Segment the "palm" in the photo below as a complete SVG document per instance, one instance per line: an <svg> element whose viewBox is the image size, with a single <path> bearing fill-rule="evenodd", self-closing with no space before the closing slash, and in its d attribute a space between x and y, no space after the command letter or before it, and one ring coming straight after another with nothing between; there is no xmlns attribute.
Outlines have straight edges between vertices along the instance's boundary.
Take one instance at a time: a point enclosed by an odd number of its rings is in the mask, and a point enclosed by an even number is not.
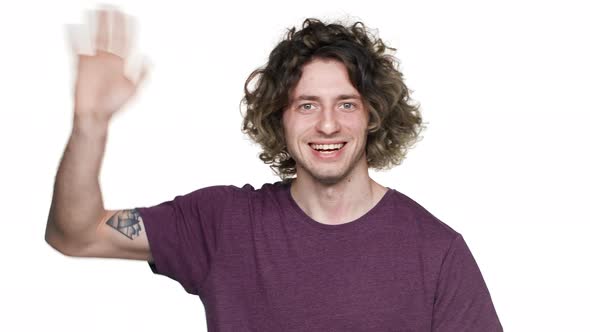
<svg viewBox="0 0 590 332"><path fill-rule="evenodd" d="M76 108L78 112L99 112L108 117L123 106L135 92L136 88L135 84L128 79L124 73L124 66L125 64L123 59L111 53L98 51L96 55L92 56L79 55L78 70L78 75L75 88L75 96Z"/></svg>
<svg viewBox="0 0 590 332"><path fill-rule="evenodd" d="M141 72L138 82L131 81L125 74L125 64L130 42L126 32L126 20L125 15L117 11L111 12L100 11L96 12L98 24L96 31L95 43L96 47L94 55L77 54L78 60L77 76L75 86L75 111L77 115L87 114L97 117L108 119L118 110L134 95L141 80L145 74L145 70Z"/></svg>

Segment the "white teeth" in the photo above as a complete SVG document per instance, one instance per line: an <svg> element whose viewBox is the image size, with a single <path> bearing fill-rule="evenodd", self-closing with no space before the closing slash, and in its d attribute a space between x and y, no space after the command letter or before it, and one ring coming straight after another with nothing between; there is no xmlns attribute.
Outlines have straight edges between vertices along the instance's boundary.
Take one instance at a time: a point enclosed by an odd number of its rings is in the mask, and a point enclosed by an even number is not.
<svg viewBox="0 0 590 332"><path fill-rule="evenodd" d="M316 150L330 150L339 149L343 147L345 145L342 143L338 143L340 144L311 144L311 147Z"/></svg>

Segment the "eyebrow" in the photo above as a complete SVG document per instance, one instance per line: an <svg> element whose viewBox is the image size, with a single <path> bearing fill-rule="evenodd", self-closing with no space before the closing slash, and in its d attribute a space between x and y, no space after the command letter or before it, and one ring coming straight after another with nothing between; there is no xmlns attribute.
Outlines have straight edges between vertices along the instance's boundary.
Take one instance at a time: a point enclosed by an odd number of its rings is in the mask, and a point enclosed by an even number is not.
<svg viewBox="0 0 590 332"><path fill-rule="evenodd" d="M361 98L359 95L355 94L341 94L336 97L336 100L355 99L360 100ZM321 98L319 96L309 95L300 95L294 100L304 100L319 101Z"/></svg>

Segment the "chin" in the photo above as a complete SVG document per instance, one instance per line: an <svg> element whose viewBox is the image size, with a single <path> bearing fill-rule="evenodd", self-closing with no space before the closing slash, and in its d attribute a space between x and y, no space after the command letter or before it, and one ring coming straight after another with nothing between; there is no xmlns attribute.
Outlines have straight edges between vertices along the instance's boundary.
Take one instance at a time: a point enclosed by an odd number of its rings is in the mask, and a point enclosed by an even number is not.
<svg viewBox="0 0 590 332"><path fill-rule="evenodd" d="M340 182L342 178L343 177L314 177L318 182L324 185L334 185Z"/></svg>
<svg viewBox="0 0 590 332"><path fill-rule="evenodd" d="M318 182L325 185L333 185L338 183L344 180L345 179L347 174L342 173L332 174L326 174L310 173L311 177Z"/></svg>

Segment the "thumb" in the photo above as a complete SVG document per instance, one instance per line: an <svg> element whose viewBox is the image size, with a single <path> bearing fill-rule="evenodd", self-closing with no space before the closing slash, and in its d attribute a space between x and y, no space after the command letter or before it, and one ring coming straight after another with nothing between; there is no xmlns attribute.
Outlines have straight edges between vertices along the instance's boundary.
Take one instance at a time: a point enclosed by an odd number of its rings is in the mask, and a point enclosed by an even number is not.
<svg viewBox="0 0 590 332"><path fill-rule="evenodd" d="M146 57L138 55L131 55L127 60L125 68L125 75L133 84L136 88L143 83L151 70L153 66L152 62Z"/></svg>
<svg viewBox="0 0 590 332"><path fill-rule="evenodd" d="M151 70L152 65L143 65L143 66L139 75L139 76L135 82L136 88L140 86L145 80Z"/></svg>

